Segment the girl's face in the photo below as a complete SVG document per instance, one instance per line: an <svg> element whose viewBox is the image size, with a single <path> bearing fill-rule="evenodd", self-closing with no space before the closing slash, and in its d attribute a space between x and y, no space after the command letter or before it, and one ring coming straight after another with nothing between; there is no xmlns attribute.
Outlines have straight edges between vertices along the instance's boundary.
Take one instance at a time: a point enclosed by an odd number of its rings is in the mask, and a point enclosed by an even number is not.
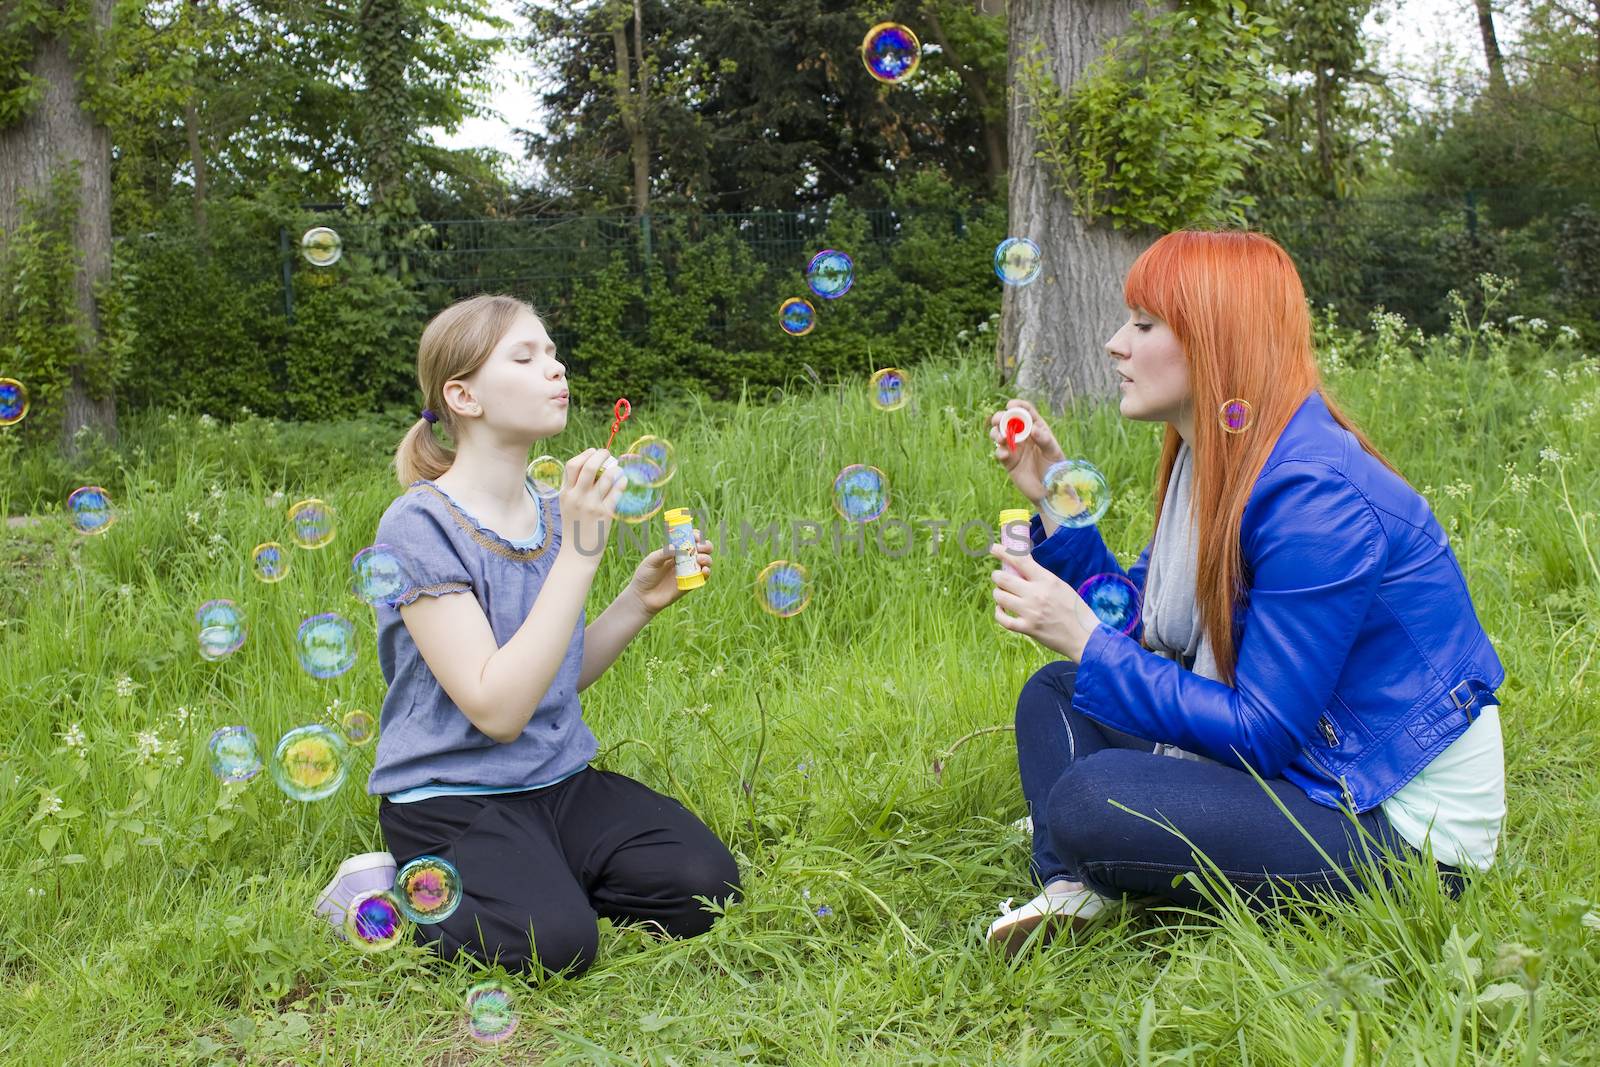
<svg viewBox="0 0 1600 1067"><path fill-rule="evenodd" d="M1114 369L1118 375L1119 409L1123 417L1143 421L1165 421L1174 424L1187 441L1192 423L1192 403L1188 363L1179 341L1165 322L1139 308L1133 308L1127 321L1105 345L1115 362Z"/></svg>
<svg viewBox="0 0 1600 1067"><path fill-rule="evenodd" d="M444 396L462 423L481 426L505 441L527 444L556 435L566 427L569 398L564 365L557 359L555 347L540 319L529 310L520 313L481 367L464 379L454 379L445 385Z"/></svg>

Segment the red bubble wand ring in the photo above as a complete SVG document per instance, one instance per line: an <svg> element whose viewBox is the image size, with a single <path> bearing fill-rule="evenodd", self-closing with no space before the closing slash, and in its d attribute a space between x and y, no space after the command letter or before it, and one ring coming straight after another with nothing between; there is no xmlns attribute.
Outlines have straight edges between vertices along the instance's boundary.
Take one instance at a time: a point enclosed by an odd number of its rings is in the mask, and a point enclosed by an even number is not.
<svg viewBox="0 0 1600 1067"><path fill-rule="evenodd" d="M612 441L621 427L622 422L628 419L631 413L631 403L625 398L619 398L614 405L614 418L611 425L610 432L605 448L610 449Z"/></svg>

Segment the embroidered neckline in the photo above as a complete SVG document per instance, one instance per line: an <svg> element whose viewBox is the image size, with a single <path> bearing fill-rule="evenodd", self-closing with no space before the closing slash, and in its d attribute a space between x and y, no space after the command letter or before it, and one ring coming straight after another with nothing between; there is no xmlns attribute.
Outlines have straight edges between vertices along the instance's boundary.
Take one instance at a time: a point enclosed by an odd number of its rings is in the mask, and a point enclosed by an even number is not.
<svg viewBox="0 0 1600 1067"><path fill-rule="evenodd" d="M547 550L554 535L555 523L552 500L548 498L538 500L544 537L538 547L518 548L497 533L483 527L467 515L449 495L428 480L417 480L408 491L427 490L443 503L456 524L480 546L514 562L532 562L541 558Z"/></svg>

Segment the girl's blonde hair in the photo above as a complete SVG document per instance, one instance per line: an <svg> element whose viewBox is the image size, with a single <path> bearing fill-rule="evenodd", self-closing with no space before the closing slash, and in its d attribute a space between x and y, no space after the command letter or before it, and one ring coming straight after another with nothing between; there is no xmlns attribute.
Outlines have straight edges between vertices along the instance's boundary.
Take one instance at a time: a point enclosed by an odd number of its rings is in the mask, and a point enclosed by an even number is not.
<svg viewBox="0 0 1600 1067"><path fill-rule="evenodd" d="M537 314L529 304L510 295L482 295L466 298L445 308L430 320L419 341L417 371L425 408L435 413L440 428L454 440L452 416L443 399L443 387L449 380L467 377L483 365L518 315L525 311ZM419 479L436 479L452 466L456 453L440 444L428 421L420 417L399 444L395 456L395 468L401 486L407 486Z"/></svg>

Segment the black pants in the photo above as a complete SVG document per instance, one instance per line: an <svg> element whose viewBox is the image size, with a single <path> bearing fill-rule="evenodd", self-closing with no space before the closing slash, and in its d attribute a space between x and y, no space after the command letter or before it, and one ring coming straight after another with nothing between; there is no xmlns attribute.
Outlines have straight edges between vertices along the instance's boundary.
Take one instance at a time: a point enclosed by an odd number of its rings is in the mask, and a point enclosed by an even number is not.
<svg viewBox="0 0 1600 1067"><path fill-rule="evenodd" d="M528 969L535 961L548 972L582 973L597 957L599 915L618 923L652 921L670 936L687 937L708 931L714 918L695 897L725 902L737 892L740 878L735 861L721 841L683 805L623 775L589 768L553 786L513 794L439 797L403 804L381 801L378 817L385 843L399 865L426 853L451 861L462 878L463 901L443 923L415 926L418 938L449 958L462 951L514 971Z"/></svg>

